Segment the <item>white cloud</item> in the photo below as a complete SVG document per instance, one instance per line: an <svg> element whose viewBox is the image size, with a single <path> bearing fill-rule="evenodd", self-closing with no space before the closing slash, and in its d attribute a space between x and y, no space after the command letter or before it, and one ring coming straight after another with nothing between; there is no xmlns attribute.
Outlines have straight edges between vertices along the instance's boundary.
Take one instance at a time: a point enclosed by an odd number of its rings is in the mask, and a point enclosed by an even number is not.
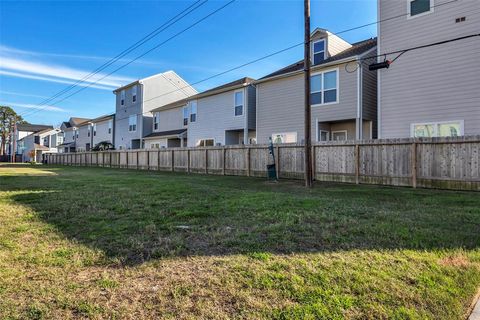
<svg viewBox="0 0 480 320"><path fill-rule="evenodd" d="M45 98L43 99L50 98L47 96L33 94L30 94L18 92L10 91L0 90L0 95L10 95L19 96L30 97L41 98Z"/></svg>
<svg viewBox="0 0 480 320"><path fill-rule="evenodd" d="M7 101L0 101L0 104L10 106L14 108L34 109L40 108L39 106L34 104L20 103L13 102ZM68 110L54 106L46 105L42 105L44 106L41 106L42 111L67 112L68 112Z"/></svg>
<svg viewBox="0 0 480 320"><path fill-rule="evenodd" d="M51 82L67 84L71 84L75 83L75 81L63 80L60 79L47 77L31 75L27 74L14 72L6 71L0 69L0 75L4 75L14 77L30 79L36 80L47 81ZM79 83L78 86L87 86L87 84L90 88L94 88L98 89L111 91L112 87L101 86L96 84L91 85L88 83Z"/></svg>

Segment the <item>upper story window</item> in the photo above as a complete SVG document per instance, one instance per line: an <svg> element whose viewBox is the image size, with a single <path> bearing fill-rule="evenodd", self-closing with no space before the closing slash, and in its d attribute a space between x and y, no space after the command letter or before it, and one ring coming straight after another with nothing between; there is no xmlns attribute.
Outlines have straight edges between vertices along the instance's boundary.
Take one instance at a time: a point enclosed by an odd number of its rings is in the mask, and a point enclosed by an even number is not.
<svg viewBox="0 0 480 320"><path fill-rule="evenodd" d="M313 74L311 77L311 105L317 105L333 103L338 103L338 70L334 70L332 71L324 72Z"/></svg>
<svg viewBox="0 0 480 320"><path fill-rule="evenodd" d="M189 110L189 106L185 106L184 108L183 106L183 124L184 126L188 125L189 115L190 114Z"/></svg>
<svg viewBox="0 0 480 320"><path fill-rule="evenodd" d="M243 90L239 91L236 91L234 94L234 114L235 116L239 116L243 115L244 97Z"/></svg>
<svg viewBox="0 0 480 320"><path fill-rule="evenodd" d="M191 101L190 104L190 122L196 122L197 108L197 101Z"/></svg>
<svg viewBox="0 0 480 320"><path fill-rule="evenodd" d="M325 58L326 45L325 40L321 39L323 40L318 40L313 42L312 51L312 56L313 56L312 60L314 65L318 64L324 61L326 57Z"/></svg>
<svg viewBox="0 0 480 320"><path fill-rule="evenodd" d="M114 121L110 120L108 122L108 134L111 134L112 132L113 122Z"/></svg>
<svg viewBox="0 0 480 320"><path fill-rule="evenodd" d="M433 9L433 0L407 0L408 8L407 7L408 12L408 16L411 17L417 16L429 13L434 10Z"/></svg>
<svg viewBox="0 0 480 320"><path fill-rule="evenodd" d="M125 105L125 90L121 90L120 95L121 100L121 104L122 106Z"/></svg>
<svg viewBox="0 0 480 320"><path fill-rule="evenodd" d="M137 123L137 116L135 115L130 115L129 118L129 132L133 132L136 131Z"/></svg>
<svg viewBox="0 0 480 320"><path fill-rule="evenodd" d="M87 128L87 137L90 137L90 130L91 130L88 126Z"/></svg>
<svg viewBox="0 0 480 320"><path fill-rule="evenodd" d="M96 133L97 125L95 124L92 125L93 136L96 136Z"/></svg>
<svg viewBox="0 0 480 320"><path fill-rule="evenodd" d="M154 130L158 130L159 126L159 112L155 112L154 114L153 121L153 128Z"/></svg>
<svg viewBox="0 0 480 320"><path fill-rule="evenodd" d="M132 87L132 102L136 102L137 98L137 87L136 85Z"/></svg>

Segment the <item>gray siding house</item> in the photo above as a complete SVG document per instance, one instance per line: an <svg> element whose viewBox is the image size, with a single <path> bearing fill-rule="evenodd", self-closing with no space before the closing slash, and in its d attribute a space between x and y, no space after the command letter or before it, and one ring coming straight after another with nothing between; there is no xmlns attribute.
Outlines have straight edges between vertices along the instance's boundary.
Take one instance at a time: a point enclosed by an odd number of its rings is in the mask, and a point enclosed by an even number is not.
<svg viewBox="0 0 480 320"><path fill-rule="evenodd" d="M470 135L480 134L480 65L477 60L480 55L480 37L474 37L409 51L399 57L386 69L379 70L378 83L379 134L381 138ZM416 0L378 0L378 19L382 20L392 17L398 17L378 23L378 54L383 54L479 33L480 27L480 1ZM399 55L397 53L385 56L391 61Z"/></svg>
<svg viewBox="0 0 480 320"><path fill-rule="evenodd" d="M103 142L105 141L113 144L114 130L114 114L103 116L90 120L84 122L78 125L76 132L77 132L75 144L76 146L76 151L89 151L95 147L99 142Z"/></svg>
<svg viewBox="0 0 480 320"><path fill-rule="evenodd" d="M58 152L63 153L76 152L76 142L79 136L77 129L80 124L84 123L89 120L85 118L71 117L69 121L63 122L60 128L63 138L63 143L58 146Z"/></svg>
<svg viewBox="0 0 480 320"><path fill-rule="evenodd" d="M22 162L28 162L32 161L41 162L42 160L42 155L45 153L57 153L57 147L52 141L51 137L57 135L60 131L60 129L53 129L49 128L28 135L19 140L19 152L22 156Z"/></svg>
<svg viewBox="0 0 480 320"><path fill-rule="evenodd" d="M311 110L312 140L320 141L356 139L371 139L376 138L377 108L376 98L377 88L377 81L376 71L369 71L367 65L358 61L362 58L376 53L376 39L371 39L351 44L323 29L316 29L311 36L312 45L311 88ZM255 81L257 89L257 143L267 143L271 140L275 143L303 143L304 131L304 64L302 60Z"/></svg>
<svg viewBox="0 0 480 320"><path fill-rule="evenodd" d="M116 96L115 130L114 139L116 149L137 149L143 147L143 138L152 133L153 118L151 110L178 100L190 97L198 92L172 70L167 72L162 73L136 81L113 91Z"/></svg>
<svg viewBox="0 0 480 320"><path fill-rule="evenodd" d="M230 145L248 144L255 143L256 109L256 90L252 83L255 80L246 77L209 90L208 90L189 98L188 103L184 108L184 121L188 124L187 139L189 147L199 146Z"/></svg>
<svg viewBox="0 0 480 320"><path fill-rule="evenodd" d="M172 147L187 147L187 130L189 119L184 119L184 112L187 117L188 103L188 99L183 99L152 110L153 117L152 126L152 133L144 137L145 143L145 147L149 149Z"/></svg>

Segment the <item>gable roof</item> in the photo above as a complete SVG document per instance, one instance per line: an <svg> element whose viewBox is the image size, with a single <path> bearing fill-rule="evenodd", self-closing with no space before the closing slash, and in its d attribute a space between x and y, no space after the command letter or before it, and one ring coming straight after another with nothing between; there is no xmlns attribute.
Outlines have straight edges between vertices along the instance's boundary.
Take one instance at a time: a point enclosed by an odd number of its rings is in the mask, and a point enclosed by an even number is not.
<svg viewBox="0 0 480 320"><path fill-rule="evenodd" d="M75 117L71 117L69 121L71 125L72 126L76 126L86 121L88 121L91 119L83 118Z"/></svg>
<svg viewBox="0 0 480 320"><path fill-rule="evenodd" d="M83 126L92 123L97 123L103 121L105 121L109 119L113 119L115 115L116 114L110 114L106 115L103 115L99 117L92 119L87 119L87 120L82 122L77 125L79 126Z"/></svg>
<svg viewBox="0 0 480 320"><path fill-rule="evenodd" d="M47 129L53 129L53 126L47 125L29 124L18 124L17 129L18 131L35 132L41 131Z"/></svg>
<svg viewBox="0 0 480 320"><path fill-rule="evenodd" d="M330 63L336 61L342 60L343 59L355 57L364 53L373 48L377 45L377 38L372 38L355 43L349 48L341 52L326 59L322 63L311 66L316 68ZM265 76L258 80L262 80L298 71L299 71L304 69L304 61L303 59L299 61L276 71Z"/></svg>
<svg viewBox="0 0 480 320"><path fill-rule="evenodd" d="M188 130L186 129L179 129L175 130L171 130L159 132L154 132L144 137L145 138L162 137L173 136L177 136L183 134Z"/></svg>

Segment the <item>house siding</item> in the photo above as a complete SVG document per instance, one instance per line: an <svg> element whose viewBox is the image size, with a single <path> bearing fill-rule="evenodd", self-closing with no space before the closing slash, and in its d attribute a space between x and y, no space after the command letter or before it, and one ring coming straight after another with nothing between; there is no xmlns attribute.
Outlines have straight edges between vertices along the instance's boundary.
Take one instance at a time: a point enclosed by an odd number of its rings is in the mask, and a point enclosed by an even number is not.
<svg viewBox="0 0 480 320"><path fill-rule="evenodd" d="M76 151L85 151L86 149L86 144L89 143L91 148L92 147L91 142L91 137L88 137L88 133L90 130L90 123L88 123L88 124L80 126L77 129L78 133L78 137L76 140Z"/></svg>
<svg viewBox="0 0 480 320"><path fill-rule="evenodd" d="M477 60L480 55L480 42L478 38L472 38L441 45L406 52L387 69L379 70L379 85L380 91L379 102L380 138L410 137L412 123L459 120L464 120L464 131L465 135L480 134L480 65ZM447 1L435 0L434 12L409 19L402 17L383 22L379 27L379 54L455 38L471 34L478 33L480 22L480 1L459 1L441 5ZM379 20L390 17L407 13L407 1L379 0ZM466 22L455 23L455 18L466 16Z"/></svg>
<svg viewBox="0 0 480 320"><path fill-rule="evenodd" d="M112 143L113 143L113 137L114 131L113 122L114 122L113 118L107 120L96 122L95 121L96 127L96 134L97 135L93 136L93 141L92 148L98 144L99 143L105 141ZM110 120L112 123L112 132L108 133L109 124Z"/></svg>
<svg viewBox="0 0 480 320"><path fill-rule="evenodd" d="M159 125L157 130L154 130L154 132L159 132L187 128L183 124L183 106L179 107L173 108L172 109L164 110L159 111Z"/></svg>
<svg viewBox="0 0 480 320"><path fill-rule="evenodd" d="M195 146L198 140L203 139L214 139L215 143L219 143L225 146L225 143L231 143L232 140L227 141L225 131L228 130L243 130L249 122L254 130L255 126L255 112L251 112L252 108L249 102L255 100L256 91L249 88L243 88L235 90L231 90L218 94L197 99L197 122L189 122L188 127L188 138L187 140L188 146ZM244 111L242 116L234 116L234 93L238 90L244 90Z"/></svg>
<svg viewBox="0 0 480 320"><path fill-rule="evenodd" d="M370 137L369 133L364 128L363 133L363 138L367 139L377 138L377 121L378 117L377 110L377 71L372 71L368 70L368 65L364 64L362 66L362 104L362 116L363 120L372 121L372 129L373 137ZM375 55L377 51L375 51L370 55Z"/></svg>
<svg viewBox="0 0 480 320"><path fill-rule="evenodd" d="M304 80L303 73L288 77L259 83L257 85L258 104L257 109L257 143L268 143L270 136L275 133L292 132L297 132L297 142L302 142L304 135ZM311 111L312 117L312 134L316 127L316 122L348 120L356 118L357 110L357 72L351 73L346 72L344 63L338 67L321 69L316 68L312 70L312 74L319 71L329 71L338 68L338 78L339 84L338 103L327 105L313 106Z"/></svg>

